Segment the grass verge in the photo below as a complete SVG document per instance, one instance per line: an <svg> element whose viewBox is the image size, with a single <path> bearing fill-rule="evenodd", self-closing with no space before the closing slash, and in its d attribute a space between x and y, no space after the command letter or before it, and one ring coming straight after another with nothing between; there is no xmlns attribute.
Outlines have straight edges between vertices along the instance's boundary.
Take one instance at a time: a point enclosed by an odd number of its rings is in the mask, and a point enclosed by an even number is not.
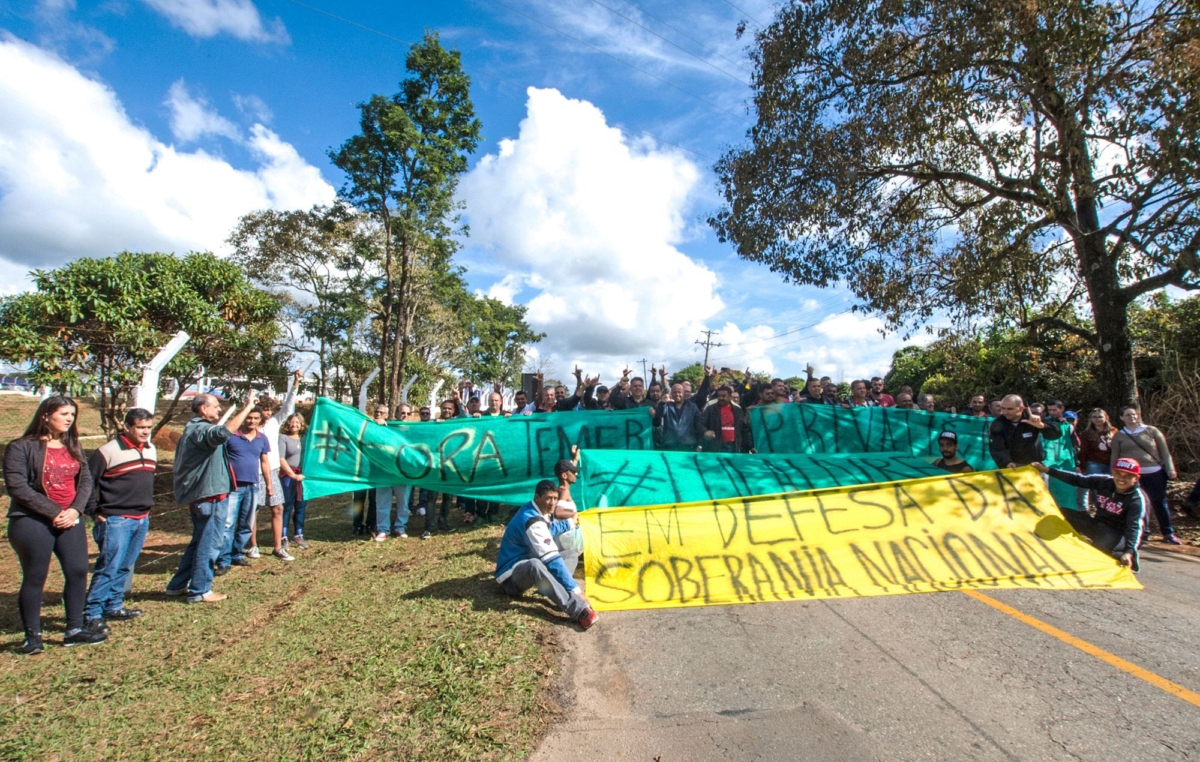
<svg viewBox="0 0 1200 762"><path fill-rule="evenodd" d="M94 646L61 648L61 578L53 562L43 615L48 651L33 658L14 653L22 638L16 600L20 577L15 556L6 541L0 551L0 760L226 759L251 754L261 759L524 759L541 736L552 710L545 703L558 637L569 636L573 626L546 606L528 600L510 602L490 579L501 528L464 528L450 535L375 543L351 536L344 499L330 498L311 502L305 531L312 547L289 565L265 556L251 569L236 568L214 586L231 597L225 602L190 606L161 594L191 533L186 513L164 504L156 515L128 603L147 612L143 619L114 624L109 642ZM270 546L270 532L260 516L260 545ZM169 475L163 475L158 490L169 489Z"/></svg>

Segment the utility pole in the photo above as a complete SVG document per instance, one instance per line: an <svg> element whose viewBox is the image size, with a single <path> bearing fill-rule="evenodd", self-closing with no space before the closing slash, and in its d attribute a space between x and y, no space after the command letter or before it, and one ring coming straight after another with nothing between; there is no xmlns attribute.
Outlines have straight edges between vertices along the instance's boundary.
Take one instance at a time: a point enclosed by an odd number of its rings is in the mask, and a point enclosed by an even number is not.
<svg viewBox="0 0 1200 762"><path fill-rule="evenodd" d="M705 350L705 355L703 363L704 366L708 366L709 352L712 347L719 347L723 345L720 343L716 343L712 341L712 336L719 335L719 332L710 330L701 331L705 336L707 338L703 341L698 340L693 343L704 346Z"/></svg>
<svg viewBox="0 0 1200 762"><path fill-rule="evenodd" d="M645 379L647 375L647 361L644 357L640 360L634 362L638 362L643 365L643 379Z"/></svg>

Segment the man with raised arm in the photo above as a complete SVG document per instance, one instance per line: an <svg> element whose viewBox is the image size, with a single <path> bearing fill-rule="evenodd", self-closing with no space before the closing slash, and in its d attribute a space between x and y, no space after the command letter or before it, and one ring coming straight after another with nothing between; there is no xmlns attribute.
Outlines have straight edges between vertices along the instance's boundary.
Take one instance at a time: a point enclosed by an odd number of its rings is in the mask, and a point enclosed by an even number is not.
<svg viewBox="0 0 1200 762"><path fill-rule="evenodd" d="M1008 395L1001 400L1000 415L991 423L989 446L992 457L998 468L1014 468L1045 460L1045 452L1042 440L1055 440L1062 436L1061 428L1054 424L1047 425L1040 417L1029 412L1022 398L1017 395Z"/></svg>
<svg viewBox="0 0 1200 762"><path fill-rule="evenodd" d="M221 551L230 494L235 490L225 445L240 428L256 404L256 393L251 390L243 407L222 426L218 424L221 413L219 401L211 394L197 394L190 405L194 415L185 427L176 450L173 479L176 504L189 506L193 527L192 537L166 590L167 595L177 596L187 594L187 603L215 602L226 599L227 595L212 591L213 565Z"/></svg>

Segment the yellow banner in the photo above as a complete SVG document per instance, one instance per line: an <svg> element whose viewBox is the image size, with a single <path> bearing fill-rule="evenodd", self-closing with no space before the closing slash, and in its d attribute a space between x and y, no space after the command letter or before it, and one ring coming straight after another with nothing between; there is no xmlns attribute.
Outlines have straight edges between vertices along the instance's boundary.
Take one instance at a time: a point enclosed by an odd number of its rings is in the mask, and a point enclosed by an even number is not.
<svg viewBox="0 0 1200 762"><path fill-rule="evenodd" d="M586 593L596 610L640 609L1002 588L1070 589L1141 588L1131 571L1075 533L1060 514L1039 473L1030 467L1016 470L990 471L814 491L684 504L588 511L578 514L584 529Z"/></svg>

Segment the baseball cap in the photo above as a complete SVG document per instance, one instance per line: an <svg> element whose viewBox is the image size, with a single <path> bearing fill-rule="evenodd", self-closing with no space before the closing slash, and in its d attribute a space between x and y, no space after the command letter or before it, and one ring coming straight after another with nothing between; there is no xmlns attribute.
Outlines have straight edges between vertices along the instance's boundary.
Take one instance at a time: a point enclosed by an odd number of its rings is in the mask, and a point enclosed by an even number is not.
<svg viewBox="0 0 1200 762"><path fill-rule="evenodd" d="M1072 420L1078 420L1078 415L1073 411L1066 411L1063 416L1065 419Z"/></svg>
<svg viewBox="0 0 1200 762"><path fill-rule="evenodd" d="M596 388L596 393L605 393L609 391L609 387L602 385Z"/></svg>
<svg viewBox="0 0 1200 762"><path fill-rule="evenodd" d="M957 441L957 433L950 431L942 431L938 436L938 440L946 440Z"/></svg>
<svg viewBox="0 0 1200 762"><path fill-rule="evenodd" d="M557 477L569 471L570 472L578 473L578 466L571 460L564 459L557 462L554 468L554 472Z"/></svg>
<svg viewBox="0 0 1200 762"><path fill-rule="evenodd" d="M1131 458L1120 458L1113 464L1112 469L1115 471L1120 471L1140 476L1140 466L1138 462Z"/></svg>

